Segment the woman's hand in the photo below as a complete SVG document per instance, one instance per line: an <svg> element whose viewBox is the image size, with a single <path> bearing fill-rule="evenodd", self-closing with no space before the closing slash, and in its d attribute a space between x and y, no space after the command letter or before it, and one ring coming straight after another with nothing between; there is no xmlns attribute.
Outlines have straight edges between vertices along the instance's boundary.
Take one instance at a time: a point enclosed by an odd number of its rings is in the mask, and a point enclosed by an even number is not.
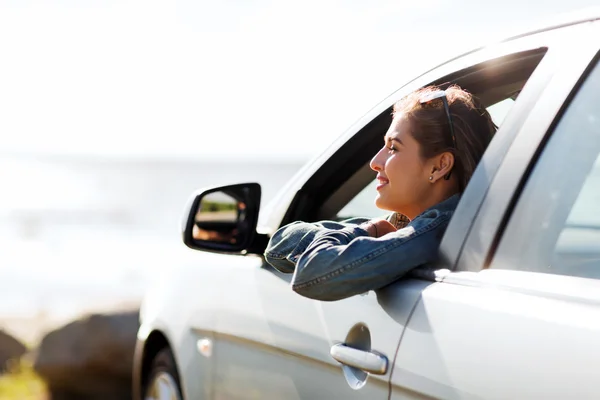
<svg viewBox="0 0 600 400"><path fill-rule="evenodd" d="M367 231L371 237L381 237L388 233L393 232L397 230L391 223L386 220L382 219L378 219L376 220L372 220L365 223L361 224L361 227Z"/></svg>

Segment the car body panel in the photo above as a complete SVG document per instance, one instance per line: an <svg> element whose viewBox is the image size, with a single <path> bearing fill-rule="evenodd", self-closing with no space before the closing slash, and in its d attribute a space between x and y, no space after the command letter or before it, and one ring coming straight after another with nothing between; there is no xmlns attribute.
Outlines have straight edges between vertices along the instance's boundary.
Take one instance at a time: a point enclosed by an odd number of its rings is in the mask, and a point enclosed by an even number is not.
<svg viewBox="0 0 600 400"><path fill-rule="evenodd" d="M208 340L214 347L218 339L215 333L220 329L218 315L228 306L225 300L229 294L222 289L229 287L230 276L222 272L238 269L243 270L251 270L259 267L262 263L261 257L249 257L206 253L202 258L204 262L202 266L190 261L175 264L158 279L145 298L140 312L141 324L138 339L143 341L151 332L159 332L165 336L175 357L181 379L182 390L185 398L192 399L210 399L213 395L214 352L208 356L199 353L199 341ZM248 329L249 334L258 335L254 340L262 340L262 332L250 325ZM135 363L140 363L141 354ZM190 254L198 254L190 250Z"/></svg>
<svg viewBox="0 0 600 400"><path fill-rule="evenodd" d="M600 308L573 296L564 287L566 281L571 290L582 290L581 278L549 276L518 271L489 270L478 273L462 272L456 277L427 288L411 319L398 353L392 385L400 388L392 399L429 398L457 399L566 398L590 399L598 397L597 371L600 366L600 348L597 344L600 331ZM597 305L600 282L587 282L587 294Z"/></svg>

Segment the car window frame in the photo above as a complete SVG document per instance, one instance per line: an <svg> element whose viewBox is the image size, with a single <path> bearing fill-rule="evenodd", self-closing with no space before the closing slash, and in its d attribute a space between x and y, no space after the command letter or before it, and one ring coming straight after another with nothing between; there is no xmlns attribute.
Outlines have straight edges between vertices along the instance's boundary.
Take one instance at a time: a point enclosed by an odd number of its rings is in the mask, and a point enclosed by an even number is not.
<svg viewBox="0 0 600 400"><path fill-rule="evenodd" d="M600 186L600 142L596 140L598 126L593 121L599 121L600 115L597 105L600 100L600 55L599 51L574 95L565 106L551 133L544 139L534 165L507 220L504 231L488 268L533 272L600 280L600 265L594 262L600 255L600 220L595 212ZM581 213L582 209L576 210L583 200L588 205L580 225L568 222L573 211ZM585 250L579 246L585 243L592 247ZM530 204L539 205L532 212Z"/></svg>

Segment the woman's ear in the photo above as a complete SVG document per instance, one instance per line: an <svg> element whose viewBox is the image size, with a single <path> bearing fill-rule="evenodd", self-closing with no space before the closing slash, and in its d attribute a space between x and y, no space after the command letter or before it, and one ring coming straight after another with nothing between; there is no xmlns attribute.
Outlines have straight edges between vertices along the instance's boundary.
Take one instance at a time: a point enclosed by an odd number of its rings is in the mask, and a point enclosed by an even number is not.
<svg viewBox="0 0 600 400"><path fill-rule="evenodd" d="M432 183L447 176L452 170L454 166L454 155L450 152L445 152L435 157L435 162L432 173L430 178L430 182Z"/></svg>

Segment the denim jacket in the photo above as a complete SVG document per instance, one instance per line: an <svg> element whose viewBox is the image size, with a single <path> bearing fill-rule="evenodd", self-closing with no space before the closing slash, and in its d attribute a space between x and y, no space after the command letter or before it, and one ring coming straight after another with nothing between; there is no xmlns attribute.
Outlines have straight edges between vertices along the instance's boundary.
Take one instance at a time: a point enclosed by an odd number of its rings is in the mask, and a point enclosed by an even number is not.
<svg viewBox="0 0 600 400"><path fill-rule="evenodd" d="M303 296L319 300L330 301L342 299L371 290L377 290L400 278L416 267L433 262L437 258L439 244L459 199L459 195L455 195L428 209L415 218L403 228L375 239L358 225L370 220L365 218L355 218L342 222L324 221L316 223L296 222L287 225L276 231L270 241L264 254L267 262L281 272L294 274L292 281L292 289Z"/></svg>

